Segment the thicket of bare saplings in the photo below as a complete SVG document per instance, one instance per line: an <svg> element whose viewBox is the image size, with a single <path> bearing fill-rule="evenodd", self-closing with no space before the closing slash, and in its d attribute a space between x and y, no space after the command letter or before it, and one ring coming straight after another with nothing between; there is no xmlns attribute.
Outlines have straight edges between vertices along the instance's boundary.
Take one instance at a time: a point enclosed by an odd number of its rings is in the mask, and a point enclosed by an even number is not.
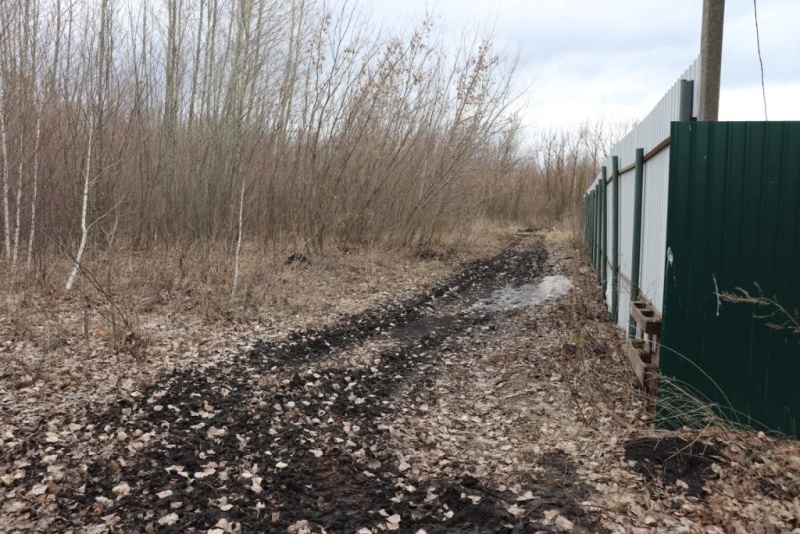
<svg viewBox="0 0 800 534"><path fill-rule="evenodd" d="M237 251L243 240L255 245L289 239L312 249L333 242L378 242L398 246L433 243L465 231L482 218L521 222L557 218L578 201L596 167L599 144L590 131L547 134L523 150L521 128L515 114L514 61L497 52L489 35L467 39L455 50L442 42L431 19L400 35L375 25L356 3L315 0L142 0L22 0L0 3L0 58L3 255L13 267L52 254L80 259L85 250L106 250L121 243L139 249L221 241Z"/></svg>

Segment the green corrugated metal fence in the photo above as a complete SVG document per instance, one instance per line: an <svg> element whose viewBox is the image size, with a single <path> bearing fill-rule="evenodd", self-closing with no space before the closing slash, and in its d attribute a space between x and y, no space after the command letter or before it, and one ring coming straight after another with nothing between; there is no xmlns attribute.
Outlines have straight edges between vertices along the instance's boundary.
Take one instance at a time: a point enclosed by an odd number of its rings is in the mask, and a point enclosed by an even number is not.
<svg viewBox="0 0 800 534"><path fill-rule="evenodd" d="M605 252L604 218L605 214L604 198L605 184L597 184L599 185L585 195L583 206L583 213L584 235L588 248L590 260L596 271L598 283L602 283Z"/></svg>
<svg viewBox="0 0 800 534"><path fill-rule="evenodd" d="M797 329L800 306L800 122L717 123L683 122L672 124L667 233L667 256L662 336L660 402L663 408L674 391L674 384L681 384L718 406L718 412L738 422L797 436L800 417L800 333ZM730 302L724 294L744 295L741 291L776 302L782 309L767 302Z"/></svg>

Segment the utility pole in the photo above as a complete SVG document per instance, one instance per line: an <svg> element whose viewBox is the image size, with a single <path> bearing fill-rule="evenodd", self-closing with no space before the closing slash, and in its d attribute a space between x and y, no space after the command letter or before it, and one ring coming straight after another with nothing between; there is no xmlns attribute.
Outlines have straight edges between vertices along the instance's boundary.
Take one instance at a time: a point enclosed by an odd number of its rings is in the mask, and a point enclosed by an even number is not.
<svg viewBox="0 0 800 534"><path fill-rule="evenodd" d="M698 121L718 121L721 68L723 37L723 28L725 0L704 0L701 39L701 80L699 100L699 112Z"/></svg>

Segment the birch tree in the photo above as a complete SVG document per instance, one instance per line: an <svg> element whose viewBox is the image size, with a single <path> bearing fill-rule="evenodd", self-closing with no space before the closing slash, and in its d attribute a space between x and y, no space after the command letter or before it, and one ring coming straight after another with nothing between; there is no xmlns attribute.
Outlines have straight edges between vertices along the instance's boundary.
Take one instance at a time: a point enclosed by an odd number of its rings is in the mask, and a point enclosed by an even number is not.
<svg viewBox="0 0 800 534"><path fill-rule="evenodd" d="M4 254L8 262L11 258L11 243L10 220L9 202L10 186L8 148L6 124L5 116L6 104L5 92L3 89L4 78L0 78L0 144L2 144L3 176L2 192L3 212L4 248Z"/></svg>
<svg viewBox="0 0 800 534"><path fill-rule="evenodd" d="M22 124L20 124L18 134L18 151L17 174L17 179L15 201L15 213L12 245L11 260L12 268L16 267L18 256L19 242L21 222L21 213L23 186L24 166L24 129Z"/></svg>
<svg viewBox="0 0 800 534"><path fill-rule="evenodd" d="M32 171L32 188L30 204L29 239L28 239L26 268L30 270L32 266L35 239L36 221L36 210L38 194L39 171L40 153L40 147L42 124L43 100L38 109L36 122L34 148Z"/></svg>
<svg viewBox="0 0 800 534"><path fill-rule="evenodd" d="M258 47L257 38L252 37L252 30L254 11L254 0L241 0L239 4L238 25L234 57L234 66L230 82L228 99L229 99L228 113L231 126L230 134L234 149L231 165L232 172L239 177L239 184L237 232L237 237L234 261L234 272L231 290L235 293L238 287L240 255L243 241L244 226L244 199L247 182L242 159L242 132L246 114L245 107L246 90L248 86L247 81L256 76L257 67L253 64L250 49ZM252 97L248 106L248 111L254 106ZM259 0L259 13L262 3Z"/></svg>
<svg viewBox="0 0 800 534"><path fill-rule="evenodd" d="M2 153L2 195L3 253L7 262L11 261L10 183L10 164L8 142L8 127L7 114L9 109L8 96L9 78L12 74L13 66L13 60L15 56L13 38L16 28L15 22L17 9L13 6L0 4L0 142Z"/></svg>
<svg viewBox="0 0 800 534"><path fill-rule="evenodd" d="M102 144L104 125L104 110L109 100L111 66L113 62L113 40L112 36L113 26L113 0L102 0L100 12L101 21L100 30L95 41L89 35L90 25L86 25L83 37L85 70L85 104L87 116L87 140L85 156L82 171L82 182L80 210L80 239L78 249L73 259L73 266L65 286L66 291L71 290L81 269L83 257L88 243L90 230L98 221L102 220L102 216L95 217L93 221L89 221L92 190L102 175L104 162L102 150ZM95 154L95 142L100 144L100 155Z"/></svg>
<svg viewBox="0 0 800 534"><path fill-rule="evenodd" d="M94 118L90 111L88 122L88 137L82 181L80 227L81 233L80 242L73 261L73 267L66 283L65 290L68 291L72 288L81 268L81 264L88 240L90 226L88 220L90 196L91 189L96 179L93 178L91 173L92 159L92 152L94 132Z"/></svg>

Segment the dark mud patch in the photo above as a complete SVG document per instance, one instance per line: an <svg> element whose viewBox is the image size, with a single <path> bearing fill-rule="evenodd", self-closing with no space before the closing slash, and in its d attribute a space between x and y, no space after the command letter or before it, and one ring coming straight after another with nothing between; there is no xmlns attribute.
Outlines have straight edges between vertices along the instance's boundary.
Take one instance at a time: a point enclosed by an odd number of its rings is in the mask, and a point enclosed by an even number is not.
<svg viewBox="0 0 800 534"><path fill-rule="evenodd" d="M543 456L538 463L544 468L544 472L534 486L540 495L549 496L549 500L542 499L542 508L557 509L562 516L569 518L581 526L590 527L591 525L583 511L577 504L588 497L593 490L583 483L577 473L575 466L567 454L557 451Z"/></svg>
<svg viewBox="0 0 800 534"><path fill-rule="evenodd" d="M673 486L679 479L688 485L687 494L698 497L703 497L707 494L703 487L705 481L717 478L711 467L713 463L718 462L722 457L721 453L712 445L699 441L691 442L676 436L662 438L650 437L637 438L625 444L625 459L634 462L632 469L648 480L656 479Z"/></svg>
<svg viewBox="0 0 800 534"><path fill-rule="evenodd" d="M524 508L522 515L523 524L537 532L560 532L558 527L546 521L545 512L555 510L563 517L569 519L573 524L572 532L607 532L599 525L578 504L587 499L594 490L582 482L574 464L568 455L562 451L555 451L541 456L537 462L540 468L534 473L530 473L523 483L530 494L521 500L518 496L510 496L511 502L515 500L517 505ZM502 498L508 499L509 495Z"/></svg>
<svg viewBox="0 0 800 534"><path fill-rule="evenodd" d="M390 330L417 322L425 315L439 307L455 301L473 301L501 287L525 283L541 275L547 255L543 245L539 243L532 247L523 249L509 248L490 258L468 263L462 271L428 290L403 301L387 302L354 316L348 317L326 329L308 329L291 333L286 340L272 342L260 341L248 355L255 362L264 367L276 367L295 366L317 360L334 350L346 347L376 336L391 334Z"/></svg>
<svg viewBox="0 0 800 534"><path fill-rule="evenodd" d="M357 369L299 370L275 389L259 387L257 367L241 368L226 377L213 373L189 373L176 378L165 389L151 391L148 400L121 408L137 411L138 417L121 425L126 434L153 434L158 442L136 461L110 472L106 462L96 462L88 467L84 491L62 499L65 513L88 509L94 521L112 514L120 519L117 526L124 530L153 529L170 532L204 531L222 520L240 525L243 531L282 532L303 520L315 531L354 532L361 528L379 529L389 515L399 514L402 519L400 531L455 532L524 532L528 522L509 513L502 495L489 493L480 481L471 482L470 494L458 481L442 480L419 485L398 466L383 419L403 406L405 391L423 384L428 376L436 374L437 365L456 333L487 320L482 316L461 320L444 320L440 326L381 353L377 365ZM114 488L125 482L133 490L122 499L114 500ZM172 512L178 516L174 525L157 523Z"/></svg>

